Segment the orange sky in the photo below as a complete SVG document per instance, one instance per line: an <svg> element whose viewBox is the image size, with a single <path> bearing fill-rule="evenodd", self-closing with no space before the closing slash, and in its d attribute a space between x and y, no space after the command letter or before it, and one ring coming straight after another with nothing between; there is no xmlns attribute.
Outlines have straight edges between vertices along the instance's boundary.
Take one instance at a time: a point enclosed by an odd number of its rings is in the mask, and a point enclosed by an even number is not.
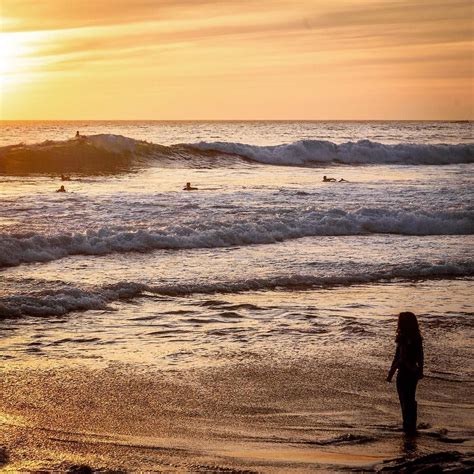
<svg viewBox="0 0 474 474"><path fill-rule="evenodd" d="M0 71L1 77L0 118L5 119L474 119L473 50L474 4L472 0L85 0L0 0Z"/></svg>

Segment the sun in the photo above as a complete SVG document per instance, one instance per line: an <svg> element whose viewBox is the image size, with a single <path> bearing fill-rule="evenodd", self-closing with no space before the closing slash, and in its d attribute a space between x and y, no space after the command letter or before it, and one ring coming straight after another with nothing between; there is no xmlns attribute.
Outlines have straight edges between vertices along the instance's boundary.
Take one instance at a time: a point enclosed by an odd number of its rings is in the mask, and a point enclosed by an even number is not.
<svg viewBox="0 0 474 474"><path fill-rule="evenodd" d="M17 73L21 71L25 56L30 52L30 47L29 49L25 38L18 34L0 33L0 73L2 77Z"/></svg>
<svg viewBox="0 0 474 474"><path fill-rule="evenodd" d="M0 102L2 102L2 95L16 91L20 85L30 80L35 60L34 34L29 33L0 33Z"/></svg>

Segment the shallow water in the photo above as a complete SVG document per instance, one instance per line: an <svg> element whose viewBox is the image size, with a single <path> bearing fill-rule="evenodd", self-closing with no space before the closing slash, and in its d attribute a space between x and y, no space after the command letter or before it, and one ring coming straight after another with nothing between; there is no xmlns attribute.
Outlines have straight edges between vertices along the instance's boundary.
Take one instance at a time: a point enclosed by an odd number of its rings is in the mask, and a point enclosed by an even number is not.
<svg viewBox="0 0 474 474"><path fill-rule="evenodd" d="M0 343L1 353L10 366L21 366L26 363L42 367L55 363L106 367L109 362L134 363L151 368L175 367L182 368L224 365L251 352L270 360L287 359L316 356L323 352L329 358L337 358L341 350L355 355L362 354L373 364L372 355L386 355L385 365L389 363L396 320L394 316L400 306L409 307L418 313L426 338L427 372L448 371L451 379L469 381L473 368L469 358L469 341L473 331L472 318L473 310L469 285L459 280L437 280L418 282L394 282L371 285L341 286L308 290L274 290L178 297L166 297L147 294L130 301L117 301L104 308L58 316L25 317L1 322L2 337ZM431 345L439 351L440 343L433 345L431 340L442 337L451 355L439 364L439 354L431 354ZM459 352L457 356L450 350L453 345ZM453 301L452 294L457 294L458 301Z"/></svg>

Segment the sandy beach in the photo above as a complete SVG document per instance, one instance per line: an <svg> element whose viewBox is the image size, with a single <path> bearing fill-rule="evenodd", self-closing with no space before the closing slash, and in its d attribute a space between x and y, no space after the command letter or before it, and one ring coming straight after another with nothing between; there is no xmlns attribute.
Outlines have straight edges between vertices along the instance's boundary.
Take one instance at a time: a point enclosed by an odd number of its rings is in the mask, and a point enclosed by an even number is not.
<svg viewBox="0 0 474 474"><path fill-rule="evenodd" d="M277 352L270 358L243 352L239 359L211 368L148 370L137 365L117 364L97 369L76 366L66 367L3 369L0 381L0 444L3 448L3 469L10 471L76 470L90 468L97 471L217 472L304 472L353 470L398 472L407 461L424 468L435 460L435 464L468 469L473 446L472 419L472 384L428 374L421 384L419 394L421 428L418 438L407 438L401 433L399 409L393 385L384 382L383 353L373 348L367 353L347 357L342 348L335 360L333 351L308 359L279 359Z"/></svg>

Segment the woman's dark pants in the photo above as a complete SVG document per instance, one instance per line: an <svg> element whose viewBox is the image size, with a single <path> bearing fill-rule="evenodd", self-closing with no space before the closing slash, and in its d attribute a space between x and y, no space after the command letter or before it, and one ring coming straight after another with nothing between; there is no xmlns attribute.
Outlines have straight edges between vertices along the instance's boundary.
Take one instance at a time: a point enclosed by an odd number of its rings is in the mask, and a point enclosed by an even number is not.
<svg viewBox="0 0 474 474"><path fill-rule="evenodd" d="M407 433L416 433L417 419L417 403L415 399L416 390L418 379L418 374L399 370L397 376L396 384L403 418L403 430Z"/></svg>

